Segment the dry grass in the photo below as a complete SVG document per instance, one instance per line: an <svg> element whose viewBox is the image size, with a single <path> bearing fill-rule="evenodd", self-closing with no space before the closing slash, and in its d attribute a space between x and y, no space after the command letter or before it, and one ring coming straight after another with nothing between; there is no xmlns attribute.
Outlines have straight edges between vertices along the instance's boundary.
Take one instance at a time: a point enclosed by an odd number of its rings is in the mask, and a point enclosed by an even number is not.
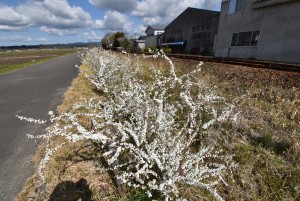
<svg viewBox="0 0 300 201"><path fill-rule="evenodd" d="M228 98L237 97L248 92L250 94L237 105L238 108L241 113L238 123L233 125L230 133L226 133L220 132L219 141L221 141L224 149L231 153L235 153L235 159L240 164L234 175L235 180L230 189L224 189L224 195L229 200L298 200L300 195L300 74L260 69L255 69L237 66L210 64L204 69L203 78L210 86L217 86L217 90Z"/></svg>
<svg viewBox="0 0 300 201"><path fill-rule="evenodd" d="M64 100L62 104L57 109L60 114L62 114L65 112L69 111L75 103L79 102L84 98L88 99L93 97L95 98L96 97L100 99L103 98L94 88L93 84L88 81L82 73L80 73L80 75L75 79L70 87L64 95ZM91 73L88 67L84 65L80 67L83 72L87 73Z"/></svg>
<svg viewBox="0 0 300 201"><path fill-rule="evenodd" d="M223 96L230 100L243 95L248 94L243 100L238 103L237 107L240 112L240 116L237 124L222 124L215 128L213 133L217 133L212 136L208 135L206 140L219 146L227 153L234 154L238 167L233 173L233 179L229 186L219 186L219 191L226 200L300 200L300 74L242 67L222 64L206 63L198 77L209 86L213 87ZM113 174L104 170L105 164L99 161L95 164L95 159L101 158L97 145L87 142L82 142L77 144L68 144L57 153L49 163L46 172L47 183L46 198L50 197L56 187L64 181L77 182L81 179L85 179L92 193L92 200L147 200L142 192L123 188L119 189L112 178ZM61 113L70 110L71 106L83 98L95 97L100 99L104 99L81 74L66 93L64 103L57 109ZM188 186L180 186L180 193L189 200L212 200L211 196L201 189ZM143 71L141 78L145 81L150 81L148 65L153 65L163 70L168 65L162 60L146 59L138 62ZM36 175L29 181L17 200L28 200L33 190L40 186ZM174 59L179 74L188 72L197 65L197 62ZM37 152L35 161L38 162L43 154L45 147L41 146ZM57 144L61 143L62 139L58 138L51 142ZM89 71L87 65L80 68L85 72Z"/></svg>
<svg viewBox="0 0 300 201"><path fill-rule="evenodd" d="M51 140L51 144L45 143L40 146L34 157L34 162L38 165L45 153L46 146L54 147L62 143L67 143L59 151L54 154L52 159L48 162L45 173L47 184L45 191L41 185L39 177L37 173L27 181L22 191L16 199L16 201L41 200L46 200L50 199L59 200L76 200L78 197L78 192L71 186L76 184L83 179L87 182L87 194L91 194L91 200L122 200L122 197L126 197L126 191L121 189L117 189L111 176L104 168L102 162L97 160L100 158L97 145L87 141L74 144L72 143L68 143L63 137L58 137ZM103 99L103 97L94 89L92 84L81 74L73 81L71 86L65 94L65 97L62 105L57 108L58 112L61 114L70 110L75 103L79 102L84 98L94 98ZM88 68L82 64L81 68L83 71L88 72ZM60 186L64 186L62 191ZM57 193L58 190L61 193Z"/></svg>
<svg viewBox="0 0 300 201"><path fill-rule="evenodd" d="M219 189L223 196L228 200L300 200L300 73L295 73L278 71L263 69L259 69L223 64L207 63L203 66L202 73L197 77L211 87L214 87L216 91L230 101L237 97L248 94L244 99L237 104L237 107L240 112L240 116L237 123L232 125L225 124L219 125L216 129L218 134L208 135L206 139L209 143L219 145L224 151L235 155L235 159L239 165L233 175L234 182L229 185L231 187L220 186ZM182 194L190 200L211 200L212 198L204 192L198 189L190 187L183 187ZM198 63L194 61L190 61L174 59L179 74L188 72L195 67ZM148 59L149 62L161 67L166 65L162 61L155 61Z"/></svg>

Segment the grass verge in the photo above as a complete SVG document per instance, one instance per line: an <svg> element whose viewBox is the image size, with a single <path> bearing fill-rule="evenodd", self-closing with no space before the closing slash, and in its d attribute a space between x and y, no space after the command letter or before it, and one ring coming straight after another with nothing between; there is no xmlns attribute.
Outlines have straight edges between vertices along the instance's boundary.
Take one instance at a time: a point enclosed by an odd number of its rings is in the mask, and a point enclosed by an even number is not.
<svg viewBox="0 0 300 201"><path fill-rule="evenodd" d="M219 186L218 189L226 200L298 200L300 195L300 85L300 75L296 73L291 73L260 69L254 69L236 66L206 63L199 78L209 86L215 89L229 100L245 94L249 94L237 107L241 113L237 123L232 125L218 125L218 133L208 138L212 144L219 144L224 151L235 155L235 160L238 164L238 168L233 173L233 182L225 186ZM113 172L104 171L105 163L93 160L99 157L99 147L89 142L83 142L75 144L68 144L52 157L46 169L47 187L44 195L40 190L38 175L36 175L28 181L26 187L16 200L28 200L32 198L56 198L60 201L66 196L76 199L80 197L89 197L93 200L148 200L143 191L130 189L123 186L119 186L113 178ZM70 110L72 105L84 98L91 98L104 99L85 78L82 74L73 81L72 85L66 93L64 103L57 109L61 113ZM182 185L180 189L182 195L189 200L212 200L209 194L200 189ZM140 76L147 80L147 66L153 65L163 69L166 64L163 60L146 59L140 62L140 66L144 68L145 75ZM191 70L197 63L192 61L188 62L174 59L179 74ZM34 160L38 163L44 152L46 146L41 146L37 152ZM63 138L57 138L52 142L52 146L62 143ZM85 72L89 72L89 67L84 65L80 68ZM86 185L81 184L82 188L76 188L83 179Z"/></svg>

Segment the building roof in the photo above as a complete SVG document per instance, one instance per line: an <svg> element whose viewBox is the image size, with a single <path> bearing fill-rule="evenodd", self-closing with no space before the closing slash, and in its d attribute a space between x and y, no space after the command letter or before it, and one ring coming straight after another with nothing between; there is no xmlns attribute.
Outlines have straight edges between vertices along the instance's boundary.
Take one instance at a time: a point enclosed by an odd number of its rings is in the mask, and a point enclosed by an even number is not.
<svg viewBox="0 0 300 201"><path fill-rule="evenodd" d="M217 11L205 9L196 8L192 7L188 7L185 11L182 12L184 12L188 10L195 10L203 12L207 12L219 14L218 13L220 14L220 11Z"/></svg>
<svg viewBox="0 0 300 201"><path fill-rule="evenodd" d="M153 29L154 30L164 30L166 28L163 26L147 26Z"/></svg>
<svg viewBox="0 0 300 201"><path fill-rule="evenodd" d="M145 29L146 34L149 29L156 30L164 30L165 28L166 27L158 26L148 26L146 30Z"/></svg>
<svg viewBox="0 0 300 201"><path fill-rule="evenodd" d="M189 7L185 10L175 18L172 22L168 24L166 28L168 28L172 23L180 18L186 13L189 12L206 13L210 13L210 14L218 16L219 14L220 16L220 11L216 11L204 9L195 8L191 7Z"/></svg>
<svg viewBox="0 0 300 201"><path fill-rule="evenodd" d="M145 43L145 40L135 40L136 43Z"/></svg>
<svg viewBox="0 0 300 201"><path fill-rule="evenodd" d="M141 36L137 39L140 40L146 40L144 39L148 36Z"/></svg>

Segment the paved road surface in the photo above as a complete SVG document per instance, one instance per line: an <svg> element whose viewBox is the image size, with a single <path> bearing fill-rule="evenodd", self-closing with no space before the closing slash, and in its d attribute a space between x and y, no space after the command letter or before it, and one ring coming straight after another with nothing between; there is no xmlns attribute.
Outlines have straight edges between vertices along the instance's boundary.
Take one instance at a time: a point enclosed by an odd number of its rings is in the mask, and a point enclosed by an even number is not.
<svg viewBox="0 0 300 201"><path fill-rule="evenodd" d="M62 102L64 93L77 73L76 64L80 65L80 58L75 54L55 59L4 75L0 75L0 201L11 201L19 193L27 179L32 175L34 170L32 160L34 152L38 145L34 140L27 138L26 133L37 135L43 133L44 126L30 123L18 120L14 115L18 115L40 119L48 120L48 111L56 111L56 107Z"/></svg>

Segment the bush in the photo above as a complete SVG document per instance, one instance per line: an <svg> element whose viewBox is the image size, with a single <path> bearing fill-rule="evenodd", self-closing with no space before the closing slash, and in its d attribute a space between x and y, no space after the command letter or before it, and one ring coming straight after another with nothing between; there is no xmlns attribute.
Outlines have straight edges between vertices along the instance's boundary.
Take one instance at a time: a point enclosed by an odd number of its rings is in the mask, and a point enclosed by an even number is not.
<svg viewBox="0 0 300 201"><path fill-rule="evenodd" d="M52 129L48 129L48 134L39 137L51 138L58 135L66 137L69 141L76 142L82 140L91 140L101 145L103 155L108 165L110 170L117 170L116 178L131 187L144 190L148 197L157 192L166 200L180 198L178 184L191 185L204 189L218 200L223 200L216 190L216 186L220 183L227 185L223 176L225 172L229 172L236 166L230 155L224 155L221 151L201 140L201 135L205 135L208 128L213 126L219 122L228 122L234 109L234 105L226 103L223 98L218 96L201 82L193 78L201 69L202 63L199 64L195 70L186 74L179 76L175 73L175 67L171 60L162 52L153 57L163 57L169 64L168 72L163 72L152 66L149 82L142 81L141 69L138 63L133 63L130 57L124 57L94 48L90 50L86 55L83 62L91 67L93 74L86 76L95 86L97 90L105 94L107 98L101 101L95 99L85 100L75 105L72 110L58 117L51 116L51 121L56 123ZM41 163L40 172L42 177L44 167L51 154L61 146L58 146L55 150L49 149ZM194 146L195 142L200 146ZM59 122L64 122L60 126Z"/></svg>
<svg viewBox="0 0 300 201"><path fill-rule="evenodd" d="M172 53L172 49L170 48L164 48L163 51L167 54L171 54Z"/></svg>

